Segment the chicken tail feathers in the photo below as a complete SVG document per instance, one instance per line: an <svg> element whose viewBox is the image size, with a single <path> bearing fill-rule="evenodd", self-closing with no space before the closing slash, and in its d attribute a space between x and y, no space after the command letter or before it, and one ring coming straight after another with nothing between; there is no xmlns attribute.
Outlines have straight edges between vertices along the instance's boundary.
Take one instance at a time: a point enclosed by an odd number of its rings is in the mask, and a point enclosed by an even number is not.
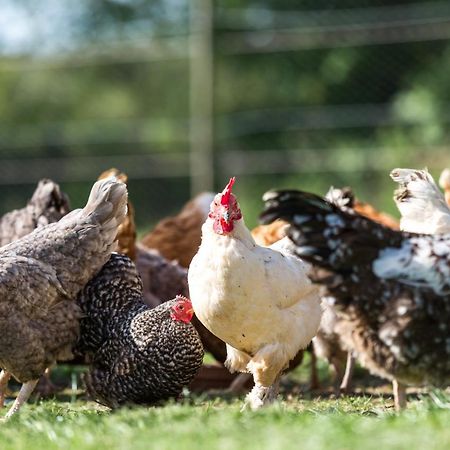
<svg viewBox="0 0 450 450"><path fill-rule="evenodd" d="M325 196L325 199L331 203L341 208L349 208L353 209L355 205L355 197L353 192L350 187L339 188L335 188L332 186L329 190Z"/></svg>
<svg viewBox="0 0 450 450"><path fill-rule="evenodd" d="M86 205L83 209L82 214L90 220L91 224L100 225L103 233L108 240L109 234L112 242L115 239L118 227L122 222L126 216L127 212L127 186L114 177L110 177L96 182L93 186Z"/></svg>
<svg viewBox="0 0 450 450"><path fill-rule="evenodd" d="M61 216L67 214L70 210L70 203L66 194L62 192L58 184L49 179L41 179L38 184L34 193L29 202L29 203L37 208L41 214L42 213L49 208L53 208L61 213Z"/></svg>
<svg viewBox="0 0 450 450"><path fill-rule="evenodd" d="M450 225L450 210L447 205L444 196L434 181L433 177L425 170L401 169L394 169L390 175L395 182L399 183L399 187L394 194L394 200L402 216L400 224L401 229L411 232L420 233L442 233L447 232ZM433 216L432 227L429 220L424 221L424 216L428 219Z"/></svg>
<svg viewBox="0 0 450 450"><path fill-rule="evenodd" d="M365 266L371 265L381 249L388 246L401 246L402 234L374 222L348 210L343 210L320 197L310 193L293 190L289 191L272 191L265 194L263 198L266 203L265 208L260 218L264 224L280 218L291 224L286 233L296 246L296 254L301 258L318 266L337 273L348 274Z"/></svg>
<svg viewBox="0 0 450 450"><path fill-rule="evenodd" d="M424 195L429 196L434 195L437 199L442 200L443 196L441 192L435 183L434 180L427 170L421 170L397 168L391 171L390 176L393 180L399 184L399 188L395 193L394 200L397 202L401 202L411 198L422 198Z"/></svg>

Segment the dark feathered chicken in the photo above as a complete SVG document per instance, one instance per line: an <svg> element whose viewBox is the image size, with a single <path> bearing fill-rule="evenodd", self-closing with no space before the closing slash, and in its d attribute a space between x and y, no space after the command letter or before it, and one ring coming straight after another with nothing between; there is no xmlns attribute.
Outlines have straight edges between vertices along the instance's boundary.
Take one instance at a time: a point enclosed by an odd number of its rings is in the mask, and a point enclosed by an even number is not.
<svg viewBox="0 0 450 450"><path fill-rule="evenodd" d="M105 263L114 249L117 230L126 213L127 190L125 184L109 179L94 184L85 208L73 211L58 222L41 227L24 237L0 249L0 366L3 370L0 376L0 402L3 398L4 390L11 375L23 384L18 396L6 417L10 417L28 398L43 372L56 361L70 358L72 347L77 338L81 311L75 301L77 294Z"/></svg>
<svg viewBox="0 0 450 450"><path fill-rule="evenodd" d="M128 257L118 254L113 254L100 273L87 285L78 298L78 302L85 314L81 321L80 340L75 351L87 355L91 365L86 379L86 383L89 394L99 402L112 408L129 403L151 404L173 397L179 396L183 388L190 383L202 365L203 349L198 333L190 322L193 315L192 305L187 298L179 296L152 309L143 302L142 283L134 265Z"/></svg>
<svg viewBox="0 0 450 450"><path fill-rule="evenodd" d="M450 303L449 285L450 271L450 235L426 236L409 234L389 229L361 216L343 211L315 195L297 191L268 192L265 197L266 207L262 215L264 223L281 218L292 224L287 233L297 247L296 252L302 258L316 266L310 278L325 286L328 293L334 300L334 308L347 320L348 328L343 337L357 353L361 362L375 374L393 380L397 408L405 404L403 383L416 385L421 384L444 385L450 383Z"/></svg>
<svg viewBox="0 0 450 450"><path fill-rule="evenodd" d="M28 234L37 228L59 220L70 211L69 201L66 195L62 192L57 184L48 179L42 179L38 184L32 197L24 208L14 210L1 217L0 222L0 246L3 246Z"/></svg>

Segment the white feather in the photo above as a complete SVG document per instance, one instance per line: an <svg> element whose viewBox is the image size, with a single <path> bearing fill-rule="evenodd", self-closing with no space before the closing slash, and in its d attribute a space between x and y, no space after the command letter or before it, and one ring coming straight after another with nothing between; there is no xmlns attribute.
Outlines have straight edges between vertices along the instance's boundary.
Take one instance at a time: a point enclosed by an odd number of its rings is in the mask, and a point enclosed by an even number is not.
<svg viewBox="0 0 450 450"><path fill-rule="evenodd" d="M394 199L401 214L400 228L404 231L425 234L431 234L450 233L450 210L442 193L434 181L431 175L425 170L401 169L394 169L391 173L391 178L400 184L400 188L395 193Z"/></svg>
<svg viewBox="0 0 450 450"><path fill-rule="evenodd" d="M447 260L447 256L450 255L450 236L446 237L422 236L404 240L402 247L398 248L387 248L381 251L378 258L373 263L373 270L375 274L381 278L395 279L406 284L417 286L428 287L434 290L437 294L442 295L446 294L449 288L450 276L450 267Z"/></svg>

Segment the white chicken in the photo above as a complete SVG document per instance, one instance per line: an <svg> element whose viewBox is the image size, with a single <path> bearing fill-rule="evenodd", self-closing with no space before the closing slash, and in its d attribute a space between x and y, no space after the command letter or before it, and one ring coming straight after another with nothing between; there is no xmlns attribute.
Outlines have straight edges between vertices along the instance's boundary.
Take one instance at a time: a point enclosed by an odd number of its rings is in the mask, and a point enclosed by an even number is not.
<svg viewBox="0 0 450 450"><path fill-rule="evenodd" d="M434 181L433 177L425 170L403 169L396 168L392 171L390 175L392 179L400 185L394 194L394 200L401 214L400 226L400 230L414 233L433 234L450 233L450 208L448 207L443 194Z"/></svg>
<svg viewBox="0 0 450 450"><path fill-rule="evenodd" d="M253 375L255 386L247 396L246 405L256 409L275 400L278 393L278 383L280 375L298 351L308 345L318 330L321 316L319 289L311 283L307 276L310 266L288 251L290 243L286 238L267 248L257 245L245 224L236 198L231 192L235 179L232 178L222 193L217 194L211 204L209 216L202 228L202 242L189 268L188 277L190 295L196 315L207 328L227 344L227 359L225 364L231 372L249 372Z"/></svg>

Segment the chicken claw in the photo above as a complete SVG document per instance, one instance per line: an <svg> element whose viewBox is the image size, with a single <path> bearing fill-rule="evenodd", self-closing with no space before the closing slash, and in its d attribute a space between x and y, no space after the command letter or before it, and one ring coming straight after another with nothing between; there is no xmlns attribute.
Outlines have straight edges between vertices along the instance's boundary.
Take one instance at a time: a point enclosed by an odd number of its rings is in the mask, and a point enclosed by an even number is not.
<svg viewBox="0 0 450 450"><path fill-rule="evenodd" d="M21 406L27 401L34 389L39 380L32 380L27 382L23 384L16 399L6 415L3 419L3 421L9 420L14 414L18 412Z"/></svg>

